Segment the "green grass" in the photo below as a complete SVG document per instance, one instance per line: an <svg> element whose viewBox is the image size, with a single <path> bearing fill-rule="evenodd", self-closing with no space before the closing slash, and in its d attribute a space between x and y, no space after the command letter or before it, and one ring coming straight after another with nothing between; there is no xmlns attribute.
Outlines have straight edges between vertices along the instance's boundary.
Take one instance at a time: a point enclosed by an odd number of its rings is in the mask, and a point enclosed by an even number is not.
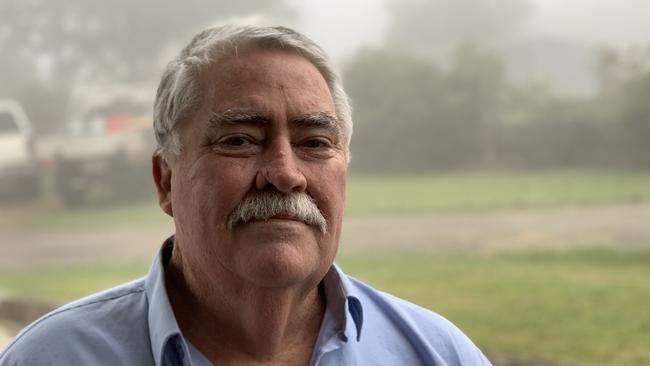
<svg viewBox="0 0 650 366"><path fill-rule="evenodd" d="M409 176L410 177L351 176L348 183L348 214L372 214L444 211L468 211L513 208L541 208L610 203L650 201L650 174L587 172L547 172L543 173L499 174L495 173Z"/></svg>
<svg viewBox="0 0 650 366"><path fill-rule="evenodd" d="M650 251L620 251L593 249L556 253L482 256L428 255L413 255L361 257L341 257L337 262L346 272L379 288L429 308L452 320L488 353L503 353L526 358L545 359L569 363L626 366L650 364ZM0 273L0 290L28 297L52 298L65 301L141 276L147 269L146 264L115 267L72 269L34 273Z"/></svg>
<svg viewBox="0 0 650 366"><path fill-rule="evenodd" d="M348 272L380 288L440 313L454 322L488 353L502 353L535 359L539 358L567 363L609 365L650 365L650 252L617 252L605 250L591 250L556 254L535 254L518 256L470 257L426 257L420 256L343 258L339 262Z"/></svg>
<svg viewBox="0 0 650 366"><path fill-rule="evenodd" d="M23 298L51 301L55 303L64 303L113 286L144 276L148 269L148 265L131 264L127 265L80 268L73 268L53 270L30 272L0 272L0 292Z"/></svg>

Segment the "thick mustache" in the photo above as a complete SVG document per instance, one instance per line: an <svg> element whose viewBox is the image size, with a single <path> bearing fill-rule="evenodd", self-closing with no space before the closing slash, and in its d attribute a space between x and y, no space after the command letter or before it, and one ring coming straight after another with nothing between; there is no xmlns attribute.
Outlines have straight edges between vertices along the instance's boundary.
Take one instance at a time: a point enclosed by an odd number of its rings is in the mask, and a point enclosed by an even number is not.
<svg viewBox="0 0 650 366"><path fill-rule="evenodd" d="M322 233L326 233L327 229L327 223L326 219L310 196L303 192L293 192L286 194L278 191L268 190L251 192L243 198L230 215L228 222L228 227L232 229L238 222L247 222L253 220L267 220L275 216L281 216L303 221L309 225L318 227Z"/></svg>

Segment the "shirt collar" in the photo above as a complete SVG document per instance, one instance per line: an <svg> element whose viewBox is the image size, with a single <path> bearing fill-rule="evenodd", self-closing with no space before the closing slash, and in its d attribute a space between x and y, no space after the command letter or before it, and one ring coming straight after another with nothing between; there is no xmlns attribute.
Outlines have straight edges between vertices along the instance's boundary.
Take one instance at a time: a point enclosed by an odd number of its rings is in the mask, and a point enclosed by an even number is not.
<svg viewBox="0 0 650 366"><path fill-rule="evenodd" d="M165 241L160 251L156 257L148 274L145 281L145 289L149 305L148 312L148 322L151 345L156 365L162 365L167 345L171 339L181 336L181 332L176 320L170 304L165 285L165 273L164 269L171 255L173 244L173 236ZM187 345L176 345L186 349Z"/></svg>
<svg viewBox="0 0 650 366"><path fill-rule="evenodd" d="M145 288L149 305L148 312L148 322L151 345L156 365L161 365L164 358L164 354L170 340L178 337L182 340L182 335L171 307L165 285L165 267L171 256L174 236L165 241L154 261L145 281ZM360 340L363 321L363 309L355 288L349 279L336 264L333 264L323 280L323 285L328 307L347 336L352 332L352 325L356 334L356 341ZM186 344L182 341L176 347L183 347L186 356L189 352Z"/></svg>
<svg viewBox="0 0 650 366"><path fill-rule="evenodd" d="M352 284L348 276L334 263L323 280L324 289L327 300L328 307L341 326L345 331L346 335L350 335L353 324L356 335L356 340L360 341L363 322L363 310L356 289ZM352 325L348 320L352 318Z"/></svg>

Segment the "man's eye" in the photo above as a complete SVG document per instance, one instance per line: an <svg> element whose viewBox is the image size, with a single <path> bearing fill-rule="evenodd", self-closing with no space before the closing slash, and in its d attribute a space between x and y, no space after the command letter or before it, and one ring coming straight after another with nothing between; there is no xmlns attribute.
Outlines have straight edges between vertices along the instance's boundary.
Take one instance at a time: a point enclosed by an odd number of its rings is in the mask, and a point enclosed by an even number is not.
<svg viewBox="0 0 650 366"><path fill-rule="evenodd" d="M228 135L214 140L210 145L213 151L228 154L250 154L255 152L259 147L259 142L254 137L247 135Z"/></svg>
<svg viewBox="0 0 650 366"><path fill-rule="evenodd" d="M243 146L250 143L246 138L238 136L232 136L234 137L229 137L224 139L219 142L221 146L222 145L234 147L238 147Z"/></svg>
<svg viewBox="0 0 650 366"><path fill-rule="evenodd" d="M330 145L328 141L321 139L309 139L304 142L304 146L310 148L318 148L329 147Z"/></svg>

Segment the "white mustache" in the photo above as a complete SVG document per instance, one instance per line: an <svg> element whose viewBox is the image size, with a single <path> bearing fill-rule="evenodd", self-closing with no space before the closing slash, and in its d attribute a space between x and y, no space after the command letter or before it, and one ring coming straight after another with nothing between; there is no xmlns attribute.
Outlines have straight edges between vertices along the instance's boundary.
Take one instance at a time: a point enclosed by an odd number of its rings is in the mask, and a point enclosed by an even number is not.
<svg viewBox="0 0 650 366"><path fill-rule="evenodd" d="M320 211L311 197L303 192L294 192L287 194L272 190L265 190L246 195L229 216L228 226L231 230L238 222L247 222L253 220L267 220L275 216L286 216L298 220L303 221L309 225L318 227L322 233L327 233L327 222L325 217Z"/></svg>

